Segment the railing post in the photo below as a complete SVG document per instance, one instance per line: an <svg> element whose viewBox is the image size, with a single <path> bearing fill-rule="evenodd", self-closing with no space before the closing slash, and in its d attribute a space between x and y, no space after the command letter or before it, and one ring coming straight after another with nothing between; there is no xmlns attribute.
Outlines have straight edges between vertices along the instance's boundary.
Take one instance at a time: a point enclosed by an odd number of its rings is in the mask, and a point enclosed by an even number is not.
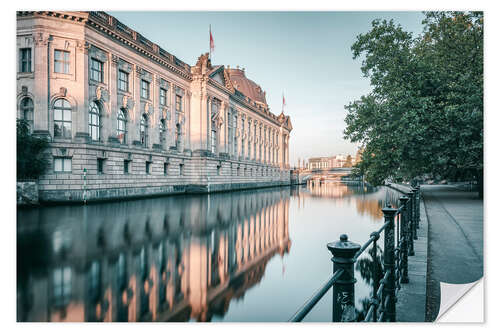
<svg viewBox="0 0 500 333"><path fill-rule="evenodd" d="M339 241L328 243L327 246L328 250L332 253L333 271L334 275L338 270L342 269L345 271L333 285L333 299L332 322L342 322L346 321L351 322L356 320L355 302L354 293L354 287L356 280L354 276L354 265L355 261L354 257L361 247L359 244L348 241L348 235L342 234Z"/></svg>
<svg viewBox="0 0 500 333"><path fill-rule="evenodd" d="M416 240L418 239L417 230L417 190L416 188L412 188L411 190L413 194L413 213L412 218L413 222L412 227L413 225L413 239Z"/></svg>
<svg viewBox="0 0 500 333"><path fill-rule="evenodd" d="M402 207L401 218L401 229L402 234L401 251L401 261L402 265L401 269L402 276L401 283L409 283L408 268L408 237L409 239L408 225L407 216L406 218L407 203L409 199L407 196L401 196L399 199Z"/></svg>
<svg viewBox="0 0 500 333"><path fill-rule="evenodd" d="M420 185L418 185L416 186L417 192L417 204L416 213L417 229L419 229L420 215L420 202L421 196Z"/></svg>
<svg viewBox="0 0 500 333"><path fill-rule="evenodd" d="M377 255L377 242L381 235L377 232L372 232L369 237L374 237L372 251L371 255L372 257L372 273L373 281L371 302L369 303L375 305L379 304L379 300L377 298L377 292L379 288L380 280L380 272L378 260ZM377 323L377 312L375 307L372 314L372 321Z"/></svg>
<svg viewBox="0 0 500 333"><path fill-rule="evenodd" d="M385 223L388 224L384 231L384 267L386 272L389 272L388 278L384 286L383 291L382 304L385 304L385 299L389 299L385 310L386 318L391 322L396 322L396 314L395 275L395 250L394 227L394 217L397 211L395 208L386 207L381 210L384 212Z"/></svg>
<svg viewBox="0 0 500 333"><path fill-rule="evenodd" d="M414 253L414 249L413 234L414 230L413 225L413 218L412 220L413 212L413 202L414 196L412 190L407 193L409 200L407 204L406 215L406 220L408 228L407 227L408 233L408 255L413 257Z"/></svg>

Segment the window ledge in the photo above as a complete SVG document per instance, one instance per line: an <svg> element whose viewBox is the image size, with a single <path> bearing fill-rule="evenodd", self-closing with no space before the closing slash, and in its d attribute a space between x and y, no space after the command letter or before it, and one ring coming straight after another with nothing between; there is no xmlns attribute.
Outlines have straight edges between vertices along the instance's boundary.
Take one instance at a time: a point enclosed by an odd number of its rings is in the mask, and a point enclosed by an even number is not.
<svg viewBox="0 0 500 333"><path fill-rule="evenodd" d="M34 72L18 72L17 75L17 79L28 78L34 78Z"/></svg>

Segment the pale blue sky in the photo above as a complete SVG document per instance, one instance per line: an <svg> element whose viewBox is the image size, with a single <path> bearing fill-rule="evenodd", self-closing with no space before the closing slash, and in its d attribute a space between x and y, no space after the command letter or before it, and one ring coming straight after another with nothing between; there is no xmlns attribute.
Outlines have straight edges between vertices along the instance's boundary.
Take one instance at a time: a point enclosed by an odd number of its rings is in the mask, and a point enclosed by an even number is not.
<svg viewBox="0 0 500 333"><path fill-rule="evenodd" d="M290 143L290 165L297 165L297 159L338 154L355 154L357 146L343 139L344 120L346 113L344 105L370 91L368 79L362 77L359 60L353 60L350 48L358 34L369 32L373 18L392 19L406 30L418 35L422 30L423 13L419 12L206 12L167 12L109 11L111 15L187 63L193 65L201 53L208 52L209 42L208 28L211 23L215 46L212 63L244 67L248 77L259 84L266 92L267 101L273 113L281 113L281 96L284 91L286 102L285 113L291 116L293 127Z"/></svg>

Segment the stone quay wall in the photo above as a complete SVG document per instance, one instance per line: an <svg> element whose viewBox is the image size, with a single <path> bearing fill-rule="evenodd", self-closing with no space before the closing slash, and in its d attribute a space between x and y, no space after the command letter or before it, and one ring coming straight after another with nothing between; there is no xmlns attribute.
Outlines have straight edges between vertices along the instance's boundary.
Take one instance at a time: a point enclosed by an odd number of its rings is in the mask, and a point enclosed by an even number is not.
<svg viewBox="0 0 500 333"><path fill-rule="evenodd" d="M54 172L54 167L50 165L47 173L38 178L39 202L75 202L109 200L188 193L206 193L286 185L290 184L290 173L277 167L267 166L252 161L225 159L214 156L199 156L189 151L181 153L174 151L169 152L119 146L111 148L108 144L86 143L52 143L50 155L72 159L72 172ZM98 168L98 160L102 160L102 173ZM125 161L128 161L128 174L125 170ZM145 170L149 163L149 173Z"/></svg>

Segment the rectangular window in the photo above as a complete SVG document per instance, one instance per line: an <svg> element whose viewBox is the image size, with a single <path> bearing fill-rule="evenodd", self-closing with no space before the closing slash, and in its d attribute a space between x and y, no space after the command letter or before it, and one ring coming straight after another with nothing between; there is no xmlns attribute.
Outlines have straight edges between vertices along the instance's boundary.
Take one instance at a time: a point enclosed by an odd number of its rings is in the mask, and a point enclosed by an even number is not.
<svg viewBox="0 0 500 333"><path fill-rule="evenodd" d="M163 166L163 171L164 175L168 175L168 163L164 163Z"/></svg>
<svg viewBox="0 0 500 333"><path fill-rule="evenodd" d="M147 99L149 99L150 93L150 84L148 81L142 80L141 83L141 97Z"/></svg>
<svg viewBox="0 0 500 333"><path fill-rule="evenodd" d="M150 174L151 172L151 166L152 162L150 161L146 161L146 174Z"/></svg>
<svg viewBox="0 0 500 333"><path fill-rule="evenodd" d="M176 111L182 112L182 96L178 95L176 95L176 101L175 105Z"/></svg>
<svg viewBox="0 0 500 333"><path fill-rule="evenodd" d="M124 160L124 174L128 174L129 173L129 169L130 161L128 160Z"/></svg>
<svg viewBox="0 0 500 333"><path fill-rule="evenodd" d="M162 88L160 88L160 105L165 106L167 105L167 90Z"/></svg>
<svg viewBox="0 0 500 333"><path fill-rule="evenodd" d="M184 164L179 164L179 175L182 176L184 172Z"/></svg>
<svg viewBox="0 0 500 333"><path fill-rule="evenodd" d="M91 69L90 76L91 74L91 79L98 82L103 82L103 76L104 78L103 69L103 62L93 58L91 58Z"/></svg>
<svg viewBox="0 0 500 333"><path fill-rule="evenodd" d="M98 174L103 174L104 172L103 173L104 167L104 159L98 158L97 161L97 170Z"/></svg>
<svg viewBox="0 0 500 333"><path fill-rule="evenodd" d="M54 172L71 172L72 170L72 162L71 158L63 158L58 157L54 158Z"/></svg>
<svg viewBox="0 0 500 333"><path fill-rule="evenodd" d="M70 72L70 51L55 50L54 55L54 72L59 73L69 74Z"/></svg>
<svg viewBox="0 0 500 333"><path fill-rule="evenodd" d="M31 72L31 48L23 48L21 49L20 50L20 72Z"/></svg>
<svg viewBox="0 0 500 333"><path fill-rule="evenodd" d="M220 177L221 173L221 165L217 165L217 175L219 175Z"/></svg>
<svg viewBox="0 0 500 333"><path fill-rule="evenodd" d="M118 80L119 90L128 92L129 90L129 74L126 72L120 70L119 72L119 76Z"/></svg>

